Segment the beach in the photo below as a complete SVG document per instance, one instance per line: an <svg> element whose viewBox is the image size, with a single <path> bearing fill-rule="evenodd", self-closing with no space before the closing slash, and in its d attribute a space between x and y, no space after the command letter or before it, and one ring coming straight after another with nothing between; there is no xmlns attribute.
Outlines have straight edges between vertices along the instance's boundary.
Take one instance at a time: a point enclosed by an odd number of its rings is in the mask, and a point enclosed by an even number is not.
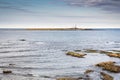
<svg viewBox="0 0 120 80"><path fill-rule="evenodd" d="M103 80L105 74L107 74L113 78L113 80L119 80L120 78L119 65L120 67L120 59L118 55L116 54L120 54L120 37L119 39L120 34L120 30L116 29L112 29L108 30L107 29L103 30L66 30L59 30L61 31L55 30L24 30L14 29L16 30L8 29L9 30L4 29L0 29L0 76L0 80L64 80L65 77L66 79L67 80ZM108 61L114 62L115 67L118 66L118 72L115 71L117 70L110 71L108 67L107 69L106 66L95 66L98 64L102 62L110 62ZM4 72L2 71L8 71L8 73ZM70 53L67 52L72 52L72 54ZM111 65L114 67L113 64Z"/></svg>

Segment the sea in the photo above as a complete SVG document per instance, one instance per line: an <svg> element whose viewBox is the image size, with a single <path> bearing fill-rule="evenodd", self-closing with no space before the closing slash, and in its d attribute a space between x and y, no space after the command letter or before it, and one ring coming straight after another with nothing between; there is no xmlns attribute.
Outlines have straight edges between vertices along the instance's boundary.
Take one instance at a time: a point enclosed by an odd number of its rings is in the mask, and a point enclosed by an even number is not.
<svg viewBox="0 0 120 80"><path fill-rule="evenodd" d="M6 80L10 78L12 79L10 80L14 80L13 77L11 78L10 76L16 76L27 77L26 80L35 80L33 79L29 79L29 77L37 77L41 80L53 80L59 77L76 77L83 76L83 73L88 69L92 69L96 71L94 73L90 75L93 79L91 80L101 80L99 72L103 71L101 68L96 67L95 64L105 61L114 61L117 63L116 64L120 65L120 59L118 58L114 58L107 56L104 54L93 54L87 53L88 55L84 58L78 58L66 55L67 52L70 51L90 49L99 50L113 51L117 50L120 51L120 29L103 29L83 30L35 30L15 29L0 29L0 79L2 80ZM115 80L120 80L120 73L113 73L106 71L103 72L105 72L113 76ZM1 72L4 70L11 70L13 74L8 74L6 75Z"/></svg>

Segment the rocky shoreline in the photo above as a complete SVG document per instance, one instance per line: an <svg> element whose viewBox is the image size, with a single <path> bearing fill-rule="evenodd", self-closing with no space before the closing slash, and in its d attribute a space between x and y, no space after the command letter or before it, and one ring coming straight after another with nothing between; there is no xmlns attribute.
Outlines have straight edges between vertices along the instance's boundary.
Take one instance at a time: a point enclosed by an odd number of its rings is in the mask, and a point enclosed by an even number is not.
<svg viewBox="0 0 120 80"><path fill-rule="evenodd" d="M93 66L99 68L103 70L101 71L99 71L91 69L85 69L87 70L83 72L83 76L77 77L72 76L60 77L56 77L44 76L43 79L32 75L33 74L28 75L30 74L26 75L28 77L23 76L25 77L21 76L21 77L19 76L17 76L21 78L18 79L17 80L24 78L23 80L29 79L32 80L94 80L94 78L90 76L93 75L96 73L99 74L100 80L114 80L114 77L110 74L108 73L114 73L116 74L120 73L120 65L117 65L116 62L111 60L111 61L102 62L94 64ZM103 54L107 56L113 58L111 57L116 58L120 59L118 58L120 58L120 54L118 50L115 50L115 52L102 50L84 49L86 50L79 50L69 51L65 50L65 55L70 57L81 58L87 58L87 55L90 54L99 54L103 55ZM8 76L8 75L13 77L12 79L16 78L17 77L12 70L6 69L7 70L3 70L2 73L5 77L6 76ZM10 80L8 77L7 79L4 77L0 79L2 80ZM9 64L9 67L14 67L15 64ZM93 57L94 59L94 56Z"/></svg>
<svg viewBox="0 0 120 80"><path fill-rule="evenodd" d="M81 50L73 50L76 52L67 52L66 55L71 55L69 56L80 58L84 58L87 54L84 53L93 53L91 54L95 53L104 54L110 57L119 58L120 58L120 53L118 53L107 51L99 50L88 49L84 50L83 51ZM120 65L115 65L116 62L112 61L106 61L108 62L103 62L95 64L96 67L99 67L103 69L104 70L108 71L112 73L120 73ZM66 77L55 79L58 80L93 80L89 75L89 73L92 73L96 71L92 70L89 70L89 69L84 72L85 77L80 77L76 78ZM100 75L101 80L114 80L114 76L113 78L111 75L101 71L101 72L97 72L97 73L101 74ZM116 50L114 50L117 52L120 52Z"/></svg>

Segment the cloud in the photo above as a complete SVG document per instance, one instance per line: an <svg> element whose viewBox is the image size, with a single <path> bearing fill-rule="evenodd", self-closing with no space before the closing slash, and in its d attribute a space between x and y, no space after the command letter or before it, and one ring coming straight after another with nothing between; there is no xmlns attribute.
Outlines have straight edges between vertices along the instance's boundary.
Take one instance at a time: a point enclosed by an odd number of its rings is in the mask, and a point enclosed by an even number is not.
<svg viewBox="0 0 120 80"><path fill-rule="evenodd" d="M0 6L0 9L10 9L20 11L24 12L33 13L33 12L26 9L18 8L11 6Z"/></svg>
<svg viewBox="0 0 120 80"><path fill-rule="evenodd" d="M68 5L73 6L86 7L93 7L100 8L104 10L109 11L120 12L120 8L119 10L120 6L120 0L62 0L65 1Z"/></svg>
<svg viewBox="0 0 120 80"><path fill-rule="evenodd" d="M0 4L6 4L4 5L9 4L11 3L8 2L0 1Z"/></svg>
<svg viewBox="0 0 120 80"><path fill-rule="evenodd" d="M19 11L24 12L33 13L33 11L23 8L30 5L28 5L24 3L23 2L23 1L18 2L20 1L16 2L14 0L12 1L3 1L1 0L0 3L0 9L7 9Z"/></svg>

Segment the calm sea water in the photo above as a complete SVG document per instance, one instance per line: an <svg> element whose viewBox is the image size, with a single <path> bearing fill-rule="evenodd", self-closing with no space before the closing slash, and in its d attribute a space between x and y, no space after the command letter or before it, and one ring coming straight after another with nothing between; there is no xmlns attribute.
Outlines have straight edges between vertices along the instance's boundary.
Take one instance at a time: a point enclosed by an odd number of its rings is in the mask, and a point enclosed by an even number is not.
<svg viewBox="0 0 120 80"><path fill-rule="evenodd" d="M116 63L120 64L120 60L115 58L109 58L108 56L96 54L92 54L88 55L86 59L84 58L81 59L68 56L67 56L64 54L68 51L80 50L87 49L107 50L120 50L120 29L104 30L96 30L76 31L46 31L18 30L7 30L1 29L0 32L0 73L2 73L2 70L5 69L9 69L13 71L15 75L28 75L32 74L32 75L41 77L48 76L52 77L67 76L79 76L87 69L96 69L94 70L98 69L94 67L94 63L95 64L99 62L112 60L118 62ZM115 80L119 80L120 78L120 74L111 74L116 77ZM20 41L20 39L24 39L27 41ZM100 80L97 76L95 79ZM13 64L11 65L8 64Z"/></svg>

